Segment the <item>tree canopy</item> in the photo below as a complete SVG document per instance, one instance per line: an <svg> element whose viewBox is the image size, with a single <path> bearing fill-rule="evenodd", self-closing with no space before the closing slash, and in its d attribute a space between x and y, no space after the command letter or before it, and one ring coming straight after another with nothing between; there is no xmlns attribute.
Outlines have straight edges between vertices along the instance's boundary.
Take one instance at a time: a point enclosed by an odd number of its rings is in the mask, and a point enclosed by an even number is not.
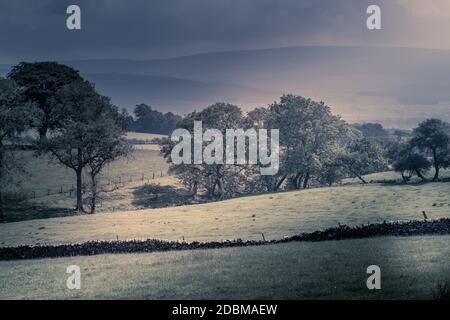
<svg viewBox="0 0 450 320"><path fill-rule="evenodd" d="M55 96L62 87L75 82L82 82L82 78L76 70L68 66L54 62L22 62L17 65L13 66L11 71L9 72L8 77L16 82L25 101L32 103L36 106L38 111L35 115L33 125L37 130L41 138L45 137L48 131L57 127L64 113L59 110L55 100Z"/></svg>

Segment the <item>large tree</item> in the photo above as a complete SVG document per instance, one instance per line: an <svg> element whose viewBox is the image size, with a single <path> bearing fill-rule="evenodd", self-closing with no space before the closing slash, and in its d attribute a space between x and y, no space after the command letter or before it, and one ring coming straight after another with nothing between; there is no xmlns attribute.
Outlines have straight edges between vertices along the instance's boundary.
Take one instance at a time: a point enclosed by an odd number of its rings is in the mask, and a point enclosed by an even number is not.
<svg viewBox="0 0 450 320"><path fill-rule="evenodd" d="M204 162L200 164L171 164L170 170L179 177L184 185L190 189L194 195L200 190L205 190L207 197L217 199L235 196L245 191L246 183L243 181L248 177L242 173L248 167L231 164L221 163L206 164ZM202 121L203 132L207 129L216 129L225 137L227 129L239 129L243 127L243 116L239 107L228 103L216 103L201 111L191 113L178 122L177 128L185 129L193 135L194 129L194 121ZM162 152L169 162L171 162L170 156L174 143L167 139L163 145ZM224 159L225 148L223 147L223 154L217 157ZM208 141L203 141L204 145L210 144Z"/></svg>
<svg viewBox="0 0 450 320"><path fill-rule="evenodd" d="M428 119L421 123L420 123L418 127L414 129L413 134L412 145L428 153L432 156L435 172L433 180L436 181L439 179L439 173L441 168L445 168L450 166L450 124L438 119Z"/></svg>
<svg viewBox="0 0 450 320"><path fill-rule="evenodd" d="M400 172L402 178L405 183L409 181L413 175L417 175L424 183L427 180L424 174L430 169L431 163L422 155L418 153L413 152L410 150L405 150L399 154L399 158L394 162L393 166L395 171Z"/></svg>
<svg viewBox="0 0 450 320"><path fill-rule="evenodd" d="M17 172L19 162L14 155L13 147L15 140L20 133L27 129L30 121L30 116L33 108L24 103L20 94L19 90L14 81L0 78L0 219L4 219L4 190L11 185L13 177Z"/></svg>
<svg viewBox="0 0 450 320"><path fill-rule="evenodd" d="M269 106L268 117L268 128L280 129L281 161L282 165L279 172L278 181L274 185L277 189L287 178L292 187L298 189L302 187L306 188L312 179L318 179L324 168L334 162L334 158L341 153L342 148L351 135L350 127L338 116L332 114L329 107L322 102L318 102L299 96L289 94L281 97L279 102L276 102Z"/></svg>
<svg viewBox="0 0 450 320"><path fill-rule="evenodd" d="M56 128L65 114L58 109L58 105L55 96L62 87L75 82L82 82L82 78L76 70L68 66L54 62L36 62L30 63L26 62L22 62L15 66L14 65L7 78L13 79L18 85L25 100L35 105L38 111L34 118L33 125L36 129L41 139L45 138L48 131Z"/></svg>
<svg viewBox="0 0 450 320"><path fill-rule="evenodd" d="M122 140L124 134L123 121L116 107L110 104L109 98L99 95L91 84L85 81L68 84L60 89L54 98L62 115L58 126L53 129L52 133L47 140L41 142L44 151L47 151L63 165L73 170L76 175L77 198L76 209L80 212L84 212L83 201L83 170L89 166L91 176L94 180L94 188L96 187L95 178L104 166L106 164L127 153ZM95 199L93 204L90 208L95 210Z"/></svg>

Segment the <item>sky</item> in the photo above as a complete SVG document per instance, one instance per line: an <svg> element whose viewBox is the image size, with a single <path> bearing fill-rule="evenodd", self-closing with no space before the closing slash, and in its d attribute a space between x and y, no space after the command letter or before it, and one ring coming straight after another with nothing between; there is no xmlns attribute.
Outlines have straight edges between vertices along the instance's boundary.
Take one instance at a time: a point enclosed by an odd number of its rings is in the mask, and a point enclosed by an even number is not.
<svg viewBox="0 0 450 320"><path fill-rule="evenodd" d="M71 0L0 0L0 63L12 63L22 60L60 60L106 58L146 59L171 57L204 52L311 45L364 46L393 46L450 49L450 1L445 0L246 0ZM382 31L369 31L366 27L366 9L369 4L378 4L382 11ZM70 31L66 28L66 7L71 4L80 5L82 16L82 30Z"/></svg>

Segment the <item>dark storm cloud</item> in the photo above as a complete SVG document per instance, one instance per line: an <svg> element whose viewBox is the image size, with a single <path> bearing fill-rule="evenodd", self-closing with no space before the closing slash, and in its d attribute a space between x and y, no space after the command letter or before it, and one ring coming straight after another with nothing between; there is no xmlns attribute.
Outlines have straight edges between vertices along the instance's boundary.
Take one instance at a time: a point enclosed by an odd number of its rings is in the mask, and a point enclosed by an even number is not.
<svg viewBox="0 0 450 320"><path fill-rule="evenodd" d="M76 1L56 0L0 0L0 60L8 60L53 58L60 59L106 57L138 57L171 56L195 52L261 47L268 47L310 44L353 44L364 38L366 42L371 40L365 28L365 10L369 1L353 0L154 0L135 0L131 1L117 0ZM66 9L69 4L79 4L82 10L82 31L69 31L65 29Z"/></svg>

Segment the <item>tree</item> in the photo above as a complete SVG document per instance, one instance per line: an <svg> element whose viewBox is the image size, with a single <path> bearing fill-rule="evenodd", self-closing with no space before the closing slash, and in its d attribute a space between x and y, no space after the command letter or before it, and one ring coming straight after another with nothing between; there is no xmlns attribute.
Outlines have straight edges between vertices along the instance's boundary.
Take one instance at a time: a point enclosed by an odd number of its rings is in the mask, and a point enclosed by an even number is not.
<svg viewBox="0 0 450 320"><path fill-rule="evenodd" d="M22 62L14 66L8 75L8 78L13 79L17 84L26 102L32 103L36 106L38 111L35 116L33 125L37 130L41 139L45 138L48 131L56 128L65 114L59 110L55 100L55 94L64 86L74 82L82 82L82 79L78 72L70 67L54 62L34 62L32 63Z"/></svg>
<svg viewBox="0 0 450 320"><path fill-rule="evenodd" d="M268 123L269 128L278 128L280 132L280 139L282 164L279 173L278 180L274 185L277 190L287 178L294 189L306 188L313 178L317 180L324 166L334 162L335 157L340 154L343 147L352 134L349 126L338 116L332 114L329 107L322 102L318 102L298 96L289 94L281 97L280 102L276 102L269 106Z"/></svg>
<svg viewBox="0 0 450 320"><path fill-rule="evenodd" d="M433 181L439 180L439 173L441 168L445 168L450 166L450 125L447 123L439 119L428 119L421 123L420 123L418 127L414 129L413 134L412 145L423 151L427 152L432 156L435 173Z"/></svg>
<svg viewBox="0 0 450 320"><path fill-rule="evenodd" d="M120 158L128 156L132 150L132 146L125 141L124 136L125 133L120 125L114 118L106 113L102 113L102 115L95 123L94 127L92 128L95 134L88 136L91 138L90 142L86 141L87 165L87 171L91 183L90 214L95 213L97 199L102 190L99 189L98 177L106 165Z"/></svg>
<svg viewBox="0 0 450 320"><path fill-rule="evenodd" d="M4 191L11 183L14 175L19 168L19 163L14 155L13 144L18 135L27 129L30 121L29 115L32 113L32 106L23 103L19 90L14 81L4 79L0 78L0 219L4 219Z"/></svg>
<svg viewBox="0 0 450 320"><path fill-rule="evenodd" d="M382 171L387 169L387 162L384 156L384 152L376 142L370 139L365 138L361 138L350 143L345 154L339 156L337 161L341 167L343 167L350 177L358 178L360 180L365 184L368 182L362 176L372 173Z"/></svg>
<svg viewBox="0 0 450 320"><path fill-rule="evenodd" d="M205 190L207 197L215 199L221 199L234 196L244 191L248 183L244 181L248 176L242 173L248 168L244 166L217 163L211 164L201 163L203 164L171 164L170 171L178 176L182 182L191 192L194 196L201 189ZM237 129L242 128L243 118L240 108L234 105L226 103L217 103L199 112L194 112L189 114L177 123L177 128L187 129L192 135L194 131L194 121L202 121L203 131L207 129L215 129L220 131L224 137L227 129ZM170 156L174 143L168 139L165 139L162 149L162 153L169 163L172 161ZM204 141L205 146L210 142ZM223 152L225 153L225 147Z"/></svg>
<svg viewBox="0 0 450 320"><path fill-rule="evenodd" d="M424 173L431 168L431 163L423 155L413 152L409 149L407 149L401 152L399 157L394 163L394 170L401 173L402 178L405 183L409 181L412 175L416 174L424 183L426 180Z"/></svg>
<svg viewBox="0 0 450 320"><path fill-rule="evenodd" d="M125 133L120 115L115 107L110 104L109 98L99 95L91 84L86 81L68 84L62 87L54 97L59 110L65 114L59 116L60 120L58 126L54 128L51 135L47 140L40 143L43 151L47 151L63 165L73 170L76 175L77 196L76 211L84 212L82 190L83 186L82 177L83 169L89 166L91 178L94 182L94 190L96 186L96 177L105 165L120 156L126 154L122 138ZM94 199L91 203L91 209L95 209L96 190L94 192Z"/></svg>

